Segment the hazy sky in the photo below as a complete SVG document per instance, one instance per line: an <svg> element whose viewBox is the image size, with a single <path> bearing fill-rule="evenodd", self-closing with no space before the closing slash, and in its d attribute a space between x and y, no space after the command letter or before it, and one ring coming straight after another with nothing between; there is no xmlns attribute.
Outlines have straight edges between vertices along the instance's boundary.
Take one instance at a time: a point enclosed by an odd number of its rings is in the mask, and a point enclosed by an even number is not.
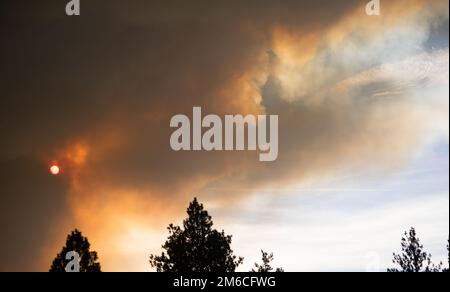
<svg viewBox="0 0 450 292"><path fill-rule="evenodd" d="M247 271L260 256L261 248L275 253L276 263L288 271L383 270L390 267L391 253L398 250L402 232L414 225L426 246L437 260L447 260L446 246L449 230L449 43L448 0L382 0L382 15L368 17L365 12L366 0L318 1L295 0L189 1L81 1L81 16L65 16L65 1L37 1L7 0L0 11L0 97L0 161L1 271L47 270L71 230L78 228L87 236L106 271L149 271L148 255L158 252L167 235L165 227L170 223L181 223L189 202L196 195L211 213L216 227L233 235L233 250L246 260L240 270ZM180 113L191 115L193 106L201 106L205 114L279 114L279 156L276 162L259 162L256 152L173 152L170 147L170 117ZM54 160L61 165L61 175L51 176L47 170Z"/></svg>

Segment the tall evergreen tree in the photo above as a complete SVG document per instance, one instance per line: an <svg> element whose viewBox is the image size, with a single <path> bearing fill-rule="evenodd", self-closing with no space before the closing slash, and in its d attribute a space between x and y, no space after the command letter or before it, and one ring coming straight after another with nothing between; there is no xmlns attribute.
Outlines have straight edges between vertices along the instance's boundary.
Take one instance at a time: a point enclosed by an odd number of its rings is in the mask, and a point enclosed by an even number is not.
<svg viewBox="0 0 450 292"><path fill-rule="evenodd" d="M169 237L162 247L165 251L160 256L150 255L150 264L159 272L234 272L237 267L243 262L243 258L237 258L231 249L232 236L225 235L224 231L220 232L212 228L213 224L212 218L196 198L189 206L187 210L188 218L183 221L183 228L171 224L168 228L169 232Z"/></svg>
<svg viewBox="0 0 450 292"><path fill-rule="evenodd" d="M388 269L388 272L439 272L441 269L441 265L435 266L432 262L432 255L424 251L424 248L419 239L414 228L411 228L409 232L405 232L404 236L401 240L402 254L394 254L393 264L398 264L399 268Z"/></svg>
<svg viewBox="0 0 450 292"><path fill-rule="evenodd" d="M70 258L66 260L66 256L68 253L75 252L79 255L79 272L101 272L101 266L98 260L98 254L94 251L90 251L90 244L87 238L83 236L81 232L76 229L67 236L66 245L62 249L60 253L58 253L51 266L50 272L66 272L66 267L71 260Z"/></svg>

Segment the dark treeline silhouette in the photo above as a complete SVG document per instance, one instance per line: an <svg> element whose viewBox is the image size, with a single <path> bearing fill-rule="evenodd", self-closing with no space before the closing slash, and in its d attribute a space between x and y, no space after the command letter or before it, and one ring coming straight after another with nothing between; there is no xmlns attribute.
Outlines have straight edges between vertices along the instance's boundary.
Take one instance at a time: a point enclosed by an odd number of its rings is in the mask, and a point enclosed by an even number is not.
<svg viewBox="0 0 450 292"><path fill-rule="evenodd" d="M182 227L171 224L168 227L169 237L162 246L163 252L159 255L150 255L150 264L158 272L180 272L184 273L197 272L234 272L242 264L244 259L236 256L231 248L232 236L226 235L224 231L219 231L213 228L213 222L211 217L195 197L187 209L187 217L183 222ZM411 228L401 239L401 254L393 253L393 263L397 266L386 271L391 272L449 272L448 267L443 269L443 263L434 264L430 253L426 252L417 235L415 228ZM51 265L50 272L65 272L67 266L71 259L66 259L67 253L74 251L79 255L80 260L79 264L80 272L102 272L96 251L90 251L89 240L76 229L67 237L66 244L58 254ZM261 250L262 262L254 264L254 268L250 271L263 273L272 272L284 272L283 268L273 268L272 263L274 259L274 254ZM447 254L450 248L447 240Z"/></svg>
<svg viewBox="0 0 450 292"><path fill-rule="evenodd" d="M66 259L66 255L70 252L74 251L78 253L80 261L79 262L79 272L101 272L101 266L98 261L98 257L96 251L90 251L90 244L87 238L83 236L81 232L76 229L67 236L66 245L62 249L57 255L53 262L49 271L52 272L65 272L66 267L71 260L72 259Z"/></svg>
<svg viewBox="0 0 450 292"><path fill-rule="evenodd" d="M234 272L239 265L243 263L243 258L235 256L231 248L232 236L224 234L224 230L220 232L212 228L213 224L212 218L195 197L187 209L188 218L183 221L183 228L171 224L168 228L169 232L169 237L162 247L165 251L160 256L150 255L150 264L159 272ZM262 251L262 264L255 264L256 269L251 272L270 272L274 269L269 265L273 260L273 255ZM281 272L284 270L278 267L277 272Z"/></svg>
<svg viewBox="0 0 450 292"><path fill-rule="evenodd" d="M402 251L399 255L394 253L393 263L399 267L395 268L388 269L388 272L448 272L448 268L443 270L442 266L443 266L442 262L436 265L432 261L432 255L424 250L424 246L420 242L420 240L417 236L415 228L411 228L409 232L405 232L401 240L401 245ZM447 249L448 251L448 244Z"/></svg>

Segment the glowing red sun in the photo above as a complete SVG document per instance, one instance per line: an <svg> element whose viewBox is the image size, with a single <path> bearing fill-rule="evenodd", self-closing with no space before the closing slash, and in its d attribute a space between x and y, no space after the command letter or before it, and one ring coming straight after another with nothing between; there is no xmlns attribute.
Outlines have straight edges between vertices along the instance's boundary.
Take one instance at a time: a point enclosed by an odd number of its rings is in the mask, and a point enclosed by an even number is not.
<svg viewBox="0 0 450 292"><path fill-rule="evenodd" d="M51 174L55 176L59 174L60 173L60 169L58 165L55 164L51 166L50 169L49 168Z"/></svg>

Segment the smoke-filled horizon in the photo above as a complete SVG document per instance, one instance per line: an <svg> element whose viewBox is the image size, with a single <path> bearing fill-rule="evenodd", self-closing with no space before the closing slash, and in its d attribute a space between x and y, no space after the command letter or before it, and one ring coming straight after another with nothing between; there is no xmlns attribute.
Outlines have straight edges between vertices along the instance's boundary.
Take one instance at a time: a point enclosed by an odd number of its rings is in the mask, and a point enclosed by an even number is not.
<svg viewBox="0 0 450 292"><path fill-rule="evenodd" d="M179 223L189 202L196 196L210 209L218 228L234 235L236 253L250 259L266 246L277 248L268 233L287 245L278 248L295 253L295 244L286 243L293 237L313 250L316 245L303 237L334 228L321 221L331 209L347 224L354 215L364 222L364 214L395 216L400 210L376 209L384 203L408 202L410 209L448 200L448 58L448 0L383 0L381 16L366 16L364 0L332 1L133 1L129 3L113 0L106 5L103 1L82 1L81 16L67 17L64 13L65 1L7 1L1 11L1 42L0 179L2 248L0 270L46 270L71 230L78 228L89 238L106 271L149 270L148 255L159 252L169 223ZM170 119L177 114L191 115L193 107L201 107L204 114L279 115L278 158L272 162L261 162L254 151L173 151L170 146ZM414 195L409 187L418 177L400 178L398 174L414 172L419 161L436 170L431 185L442 187ZM424 225L432 240L436 234L448 236L448 206L438 213L447 220L433 230ZM342 239L318 235L321 243L338 244ZM60 167L60 173L53 177L48 170L55 161ZM351 206L344 206L340 200L354 192ZM346 245L358 250L360 242L347 238ZM380 198L382 184L395 192ZM396 242L401 234L395 229L386 233ZM363 182L374 184L369 191L357 184ZM286 264L292 269L308 269L304 265ZM333 269L324 263L310 269ZM348 225L356 236L362 228ZM325 190L328 195L315 196L316 190ZM260 232L248 233L254 223ZM411 225L419 218L411 215ZM250 241L256 253L250 254ZM296 216L305 209L304 218Z"/></svg>

